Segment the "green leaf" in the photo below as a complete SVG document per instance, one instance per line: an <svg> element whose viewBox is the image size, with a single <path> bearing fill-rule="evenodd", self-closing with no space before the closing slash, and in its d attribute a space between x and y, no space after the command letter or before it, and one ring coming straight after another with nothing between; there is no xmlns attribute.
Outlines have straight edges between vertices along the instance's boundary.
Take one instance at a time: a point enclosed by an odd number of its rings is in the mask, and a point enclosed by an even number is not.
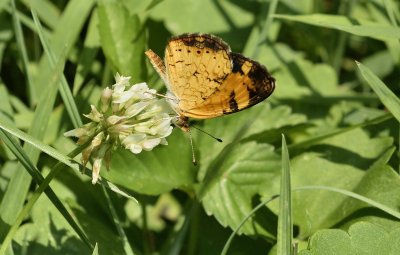
<svg viewBox="0 0 400 255"><path fill-rule="evenodd" d="M393 140L386 138L369 138L365 131L358 129L352 131L340 134L320 142L309 148L307 152L303 152L291 160L291 172L293 189L297 187L308 185L320 185L339 188L352 191L356 189L363 178L366 170L375 162L378 157L392 147ZM302 238L311 234L318 229L330 227L342 220L347 216L340 213L347 198L340 194L332 194L332 192L323 190L307 191L297 192L293 194L293 211L294 223L299 226L299 237ZM265 198L270 197L276 193L276 188L266 186L263 193ZM276 212L278 211L277 204L272 204L272 209Z"/></svg>
<svg viewBox="0 0 400 255"><path fill-rule="evenodd" d="M156 195L174 189L181 188L190 190L194 180L195 174L195 170L191 162L191 158L189 141L182 134L181 130L175 130L173 135L167 138L169 145L165 146L161 145L154 149L150 152L144 151L137 155L135 155L128 150L124 149L120 149L113 153L111 167L110 171L102 170L101 175L105 177L115 184L119 185L142 194Z"/></svg>
<svg viewBox="0 0 400 255"><path fill-rule="evenodd" d="M203 205L207 213L214 216L223 226L229 226L235 229L252 209L254 205L252 201L256 198L263 186L272 186L276 187L275 182L279 175L280 162L278 157L274 152L272 146L252 142L235 144L224 158L223 162L211 165L210 173L207 177L201 188L203 194L202 199ZM265 235L273 238L275 230L274 231L271 220L263 226L253 218L244 224L239 232L252 235L256 233Z"/></svg>
<svg viewBox="0 0 400 255"><path fill-rule="evenodd" d="M362 36L366 36L380 40L395 39L400 39L400 28L373 22L367 20L357 19L352 18L338 15L316 14L306 15L282 15L276 14L275 17L279 19L291 20L308 24L318 26L341 30L355 35Z"/></svg>
<svg viewBox="0 0 400 255"><path fill-rule="evenodd" d="M340 229L321 230L315 233L310 239L308 249L300 251L299 255L334 255L338 254L345 255L361 254L366 255L373 255L377 254L394 255L400 253L400 228L397 228L391 231L388 231L378 225L366 222L359 222L349 227L348 233Z"/></svg>
<svg viewBox="0 0 400 255"><path fill-rule="evenodd" d="M253 18L250 12L236 7L234 3L229 2L215 2L211 0L198 1L194 0L178 0L174 1L164 1L153 7L149 17L159 21L164 21L167 28L171 33L176 35L189 32L206 32L210 33L223 32L227 32L234 26L240 28L252 25ZM202 10L202 13L207 15L199 15L199 10ZM188 23L188 17L192 17ZM220 14L222 10L223 15Z"/></svg>
<svg viewBox="0 0 400 255"><path fill-rule="evenodd" d="M202 180L207 172L211 172L209 165L217 158L224 160L223 156L221 152L227 145L241 141L253 141L251 140L263 141L271 143L280 139L275 136L268 136L283 127L288 128L305 122L306 118L301 114L294 114L290 108L286 106L280 106L273 108L267 102L263 102L247 110L230 115L205 121L202 126L193 123L202 129L223 140L223 142L219 143L196 130L192 130L194 146L198 151L197 155L199 162L199 168L198 179ZM280 133L275 134L279 137Z"/></svg>
<svg viewBox="0 0 400 255"><path fill-rule="evenodd" d="M143 28L137 15L130 15L128 11L121 3L117 1L112 3L100 4L98 6L99 28L99 32L102 48L107 58L121 75L128 76L132 76L132 81L137 82L143 80L146 76L144 65L144 56L146 37Z"/></svg>
<svg viewBox="0 0 400 255"><path fill-rule="evenodd" d="M356 62L361 73L364 78L370 86L378 96L383 104L384 104L397 120L400 122L400 99L381 81L369 68L358 62Z"/></svg>
<svg viewBox="0 0 400 255"><path fill-rule="evenodd" d="M397 212L400 205L400 199L397 195L400 191L400 178L396 172L390 167L384 164L386 160L381 160L376 163L368 171L353 191L361 195L371 199L388 207ZM337 210L336 215L345 219L347 219L340 223L346 226L353 223L353 222L361 219L370 222L379 224L387 229L391 229L400 227L400 222L388 217L384 212L378 211L371 207L370 205L348 198ZM355 214L359 215L357 218L350 217Z"/></svg>

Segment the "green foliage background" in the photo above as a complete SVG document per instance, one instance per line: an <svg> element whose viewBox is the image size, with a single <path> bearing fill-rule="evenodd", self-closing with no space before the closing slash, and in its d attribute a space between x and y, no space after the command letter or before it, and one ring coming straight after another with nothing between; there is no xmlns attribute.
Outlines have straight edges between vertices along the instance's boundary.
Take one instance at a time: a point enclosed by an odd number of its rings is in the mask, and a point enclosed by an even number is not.
<svg viewBox="0 0 400 255"><path fill-rule="evenodd" d="M316 0L245 0L151 0L84 0L54 0L14 1L2 0L0 7L0 254L220 254L225 244L229 254L288 254L281 250L280 241L287 238L283 233L284 224L278 224L278 217L289 217L293 222L293 234L298 254L400 254L400 219L399 139L400 101L397 96L400 86L400 3L395 0L320 1ZM90 104L97 104L102 88L113 85L115 72L131 77L134 82L146 82L162 94L166 88L145 57L144 51L150 48L162 56L168 37L190 32L211 33L220 37L229 44L234 52L239 52L264 64L277 80L276 90L268 100L245 111L219 118L194 122L198 126L225 141L219 143L193 129L193 138L199 166L192 166L190 145L186 134L176 129L168 139L169 144L135 156L121 148L113 154L111 171L102 170L102 183L94 186L90 183L90 170L81 175L75 142L63 136L64 132L82 124L81 115L90 111ZM279 211L282 159L281 133L285 135L290 156L292 211ZM258 204L271 200L246 221L228 247L227 239ZM288 178L284 185L291 187ZM289 166L283 158L285 169Z"/></svg>

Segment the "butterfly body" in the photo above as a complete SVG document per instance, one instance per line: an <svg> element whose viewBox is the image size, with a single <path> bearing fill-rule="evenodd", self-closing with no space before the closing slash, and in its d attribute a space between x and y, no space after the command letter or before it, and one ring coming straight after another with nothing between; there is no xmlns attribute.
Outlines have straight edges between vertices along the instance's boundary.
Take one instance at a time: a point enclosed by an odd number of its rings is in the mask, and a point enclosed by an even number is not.
<svg viewBox="0 0 400 255"><path fill-rule="evenodd" d="M166 85L168 90L166 98L179 117L175 124L186 131L189 129L188 118L207 119L237 112L250 107L264 100L275 90L275 80L262 65L257 62L245 57L238 53L233 53L225 42L216 36L205 34L186 34L170 39L166 47L164 61L152 51L148 50L146 54Z"/></svg>

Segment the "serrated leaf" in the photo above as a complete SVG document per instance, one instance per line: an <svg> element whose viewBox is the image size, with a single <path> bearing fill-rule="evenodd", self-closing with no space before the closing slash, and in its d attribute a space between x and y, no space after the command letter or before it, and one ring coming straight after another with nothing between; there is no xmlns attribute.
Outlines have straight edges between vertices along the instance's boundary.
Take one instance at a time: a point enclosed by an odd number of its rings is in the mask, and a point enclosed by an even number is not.
<svg viewBox="0 0 400 255"><path fill-rule="evenodd" d="M315 233L310 239L308 249L300 251L299 255L337 255L335 254L348 255L358 254L367 255L374 255L378 254L393 255L400 253L400 228L397 228L391 231L388 231L378 225L367 222L359 222L354 224L349 228L348 232L339 229L321 230Z"/></svg>
<svg viewBox="0 0 400 255"><path fill-rule="evenodd" d="M116 1L116 2L107 3L98 5L99 31L100 39L103 51L108 59L119 73L125 76L131 76L133 82L142 81L145 77L144 56L146 37L137 15L130 15L129 12L120 2Z"/></svg>
<svg viewBox="0 0 400 255"><path fill-rule="evenodd" d="M383 160L379 160L379 163L374 164L373 166L365 175L354 190L358 194L362 195L391 208L396 211L397 211L400 206L400 199L398 195L400 191L400 178L396 172L388 165L384 165L381 163L387 163ZM351 224L360 219L374 223L378 223L387 229L391 229L400 227L400 222L394 220L386 215L384 211L378 211L362 202L347 198L335 214L335 215L348 219L341 222L344 226ZM357 218L350 217L355 214L357 214Z"/></svg>
<svg viewBox="0 0 400 255"><path fill-rule="evenodd" d="M194 146L199 152L197 155L200 161L199 168L200 168L198 178L202 180L208 169L209 165L215 158L219 157L222 150L231 143L237 142L243 139L244 141L251 140L265 140L266 136L283 127L289 127L304 123L306 119L304 115L292 113L291 109L286 106L281 106L273 108L266 101L251 108L241 112L210 120L205 121L201 128L215 136L222 139L223 143L219 143L201 133L196 132L196 130L192 131L194 138ZM268 142L279 139L281 133L277 133L275 137L271 137Z"/></svg>
<svg viewBox="0 0 400 255"><path fill-rule="evenodd" d="M259 192L262 186L276 186L275 181L279 176L280 160L279 156L275 154L272 146L253 142L235 145L230 152L216 168L212 168L201 188L203 205L207 213L214 216L223 226L229 226L234 229L239 225L241 221L253 208L252 200ZM257 233L273 237L271 225L267 226L262 226L252 218L240 229L240 233L253 234ZM271 221L265 224L276 224Z"/></svg>
<svg viewBox="0 0 400 255"><path fill-rule="evenodd" d="M309 151L295 157L291 163L292 182L293 188L309 185L320 185L341 188L347 190L355 190L365 175L365 171L375 162L377 158L392 146L393 140L385 138L375 138L371 139L364 131L358 129L343 134L337 135L309 148ZM348 214L343 215L343 204L347 199L345 196L328 191L321 190L295 192L293 195L293 210L294 224L299 226L299 238L309 235L318 229L330 227L344 219ZM277 193L275 189L266 186L264 191L267 198ZM273 204L273 210L277 212L277 205Z"/></svg>

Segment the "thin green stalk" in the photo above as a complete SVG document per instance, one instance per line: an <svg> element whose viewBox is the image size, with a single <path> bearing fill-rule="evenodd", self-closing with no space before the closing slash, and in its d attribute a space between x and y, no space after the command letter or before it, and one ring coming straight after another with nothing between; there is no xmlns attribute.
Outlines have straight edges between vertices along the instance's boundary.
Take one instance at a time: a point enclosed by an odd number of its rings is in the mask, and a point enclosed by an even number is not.
<svg viewBox="0 0 400 255"><path fill-rule="evenodd" d="M192 207L190 213L190 223L188 227L190 226L190 231L188 247L188 253L189 255L193 255L197 254L197 244L199 239L198 235L200 231L199 229L201 228L199 223L199 204L197 201L193 201Z"/></svg>
<svg viewBox="0 0 400 255"><path fill-rule="evenodd" d="M180 222L175 226L170 235L167 239L165 251L160 254L165 255L177 255L182 253L182 248L186 243L188 247L188 253L189 255L196 246L195 242L198 240L196 240L193 242L192 237L194 237L193 233L189 233L189 239L188 243L186 242L189 229L191 232L193 228L192 223L193 217L196 217L199 208L199 204L194 200L190 200L186 203L184 211L181 215L185 215L183 221L184 222Z"/></svg>
<svg viewBox="0 0 400 255"><path fill-rule="evenodd" d="M275 195L267 200L258 204L253 210L248 213L248 214L240 223L234 230L229 237L222 250L221 255L226 255L231 244L234 238L240 229L247 221L249 219L260 209L270 202L279 197L279 195Z"/></svg>
<svg viewBox="0 0 400 255"><path fill-rule="evenodd" d="M291 150L294 150L303 149L321 141L329 138L355 129L364 127L375 124L380 123L389 119L393 118L392 114L387 113L389 114L384 114L373 119L365 121L365 122L351 126L343 128L338 129L326 134L320 135L304 141L295 144L291 144L287 147ZM279 151L280 149L276 150Z"/></svg>
<svg viewBox="0 0 400 255"><path fill-rule="evenodd" d="M262 26L261 32L259 36L258 41L251 56L253 57L251 58L256 58L259 54L260 49L262 44L266 42L267 42L268 33L272 25L273 19L273 15L276 11L278 2L278 0L273 0L268 3L268 8L263 8L262 18L263 17L265 18L265 22L262 23L261 28ZM264 3L267 4L267 2Z"/></svg>
<svg viewBox="0 0 400 255"><path fill-rule="evenodd" d="M19 17L17 14L17 10L15 4L15 0L11 0L12 12L14 27L17 44L22 58L23 68L25 73L28 90L28 93L29 103L32 108L36 100L37 96L34 89L34 85L29 69L29 62L25 45L25 42Z"/></svg>
<svg viewBox="0 0 400 255"><path fill-rule="evenodd" d="M398 27L397 20L396 22L395 8L393 8L392 1L390 0L384 0L384 3L386 11L393 26ZM398 15L398 12L397 13Z"/></svg>
<svg viewBox="0 0 400 255"><path fill-rule="evenodd" d="M151 254L150 250L151 251L150 237L150 233L148 228L148 224L146 203L142 201L140 203L142 211L142 215L143 233L143 251L144 255L149 255Z"/></svg>
<svg viewBox="0 0 400 255"><path fill-rule="evenodd" d="M361 201L371 205L389 214L398 219L400 219L400 212L397 211L387 206L380 203L376 202L373 200L353 192L334 187L324 186L311 185L309 186L304 186L296 188L295 188L291 191L312 190L326 190L331 191L345 195Z"/></svg>
<svg viewBox="0 0 400 255"><path fill-rule="evenodd" d="M126 255L134 255L135 253L131 247L125 232L122 226L121 227L121 222L114 207L113 202L105 186L102 186L103 194L104 194L107 201L107 204L111 214L114 224L121 239L124 245L124 250Z"/></svg>
<svg viewBox="0 0 400 255"><path fill-rule="evenodd" d="M349 34L342 31L337 31L339 34L338 38L335 45L336 45L335 50L333 53L332 64L337 76L339 76L341 64L342 64L343 58L345 51L346 44ZM339 14L341 14L345 16L348 16L351 12L354 1L341 1L340 4L339 10Z"/></svg>

